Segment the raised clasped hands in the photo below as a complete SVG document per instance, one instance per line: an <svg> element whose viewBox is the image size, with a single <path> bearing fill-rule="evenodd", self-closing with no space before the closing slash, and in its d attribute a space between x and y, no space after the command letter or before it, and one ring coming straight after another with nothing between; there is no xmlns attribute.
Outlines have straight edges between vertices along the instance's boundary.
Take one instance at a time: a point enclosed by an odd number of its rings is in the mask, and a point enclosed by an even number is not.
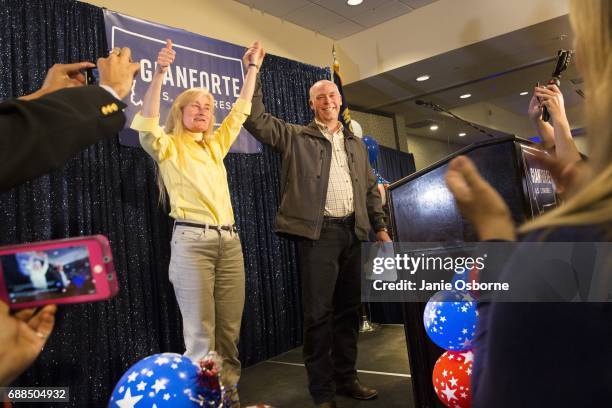
<svg viewBox="0 0 612 408"><path fill-rule="evenodd" d="M245 70L248 70L249 66L254 65L259 69L262 63L265 56L265 51L262 46L260 41L255 41L248 47L242 59Z"/></svg>

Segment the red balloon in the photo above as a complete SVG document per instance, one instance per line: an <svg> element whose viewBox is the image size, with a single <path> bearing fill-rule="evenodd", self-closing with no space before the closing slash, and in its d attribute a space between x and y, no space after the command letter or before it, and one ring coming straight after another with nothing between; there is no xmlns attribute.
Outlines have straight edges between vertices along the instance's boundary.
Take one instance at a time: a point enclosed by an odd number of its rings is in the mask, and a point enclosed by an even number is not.
<svg viewBox="0 0 612 408"><path fill-rule="evenodd" d="M471 350L461 352L447 351L439 357L434 367L432 378L434 389L439 399L446 407L453 408L467 408L471 407L471 377L473 358L473 354Z"/></svg>

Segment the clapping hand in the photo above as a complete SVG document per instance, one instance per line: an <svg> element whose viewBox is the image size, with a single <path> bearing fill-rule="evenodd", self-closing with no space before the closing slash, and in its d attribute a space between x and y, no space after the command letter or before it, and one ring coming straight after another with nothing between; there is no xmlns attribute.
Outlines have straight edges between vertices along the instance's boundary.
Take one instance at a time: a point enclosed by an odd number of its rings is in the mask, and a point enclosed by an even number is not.
<svg viewBox="0 0 612 408"><path fill-rule="evenodd" d="M485 180L481 176L473 162L465 156L458 156L449 163L446 179L446 183L453 196L462 215L474 225L480 240L498 239L511 241L515 240L514 224L509 209L497 191Z"/></svg>
<svg viewBox="0 0 612 408"><path fill-rule="evenodd" d="M545 168L549 170L554 180L557 193L566 199L572 196L583 186L587 184L592 175L592 171L588 164L583 161L579 161L568 163L564 162L558 158L545 152L535 151L536 160Z"/></svg>

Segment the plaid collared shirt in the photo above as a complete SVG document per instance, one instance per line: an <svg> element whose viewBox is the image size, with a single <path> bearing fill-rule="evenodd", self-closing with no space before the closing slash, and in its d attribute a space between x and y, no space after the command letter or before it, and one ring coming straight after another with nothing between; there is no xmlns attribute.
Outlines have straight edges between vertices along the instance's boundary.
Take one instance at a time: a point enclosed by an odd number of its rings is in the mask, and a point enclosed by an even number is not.
<svg viewBox="0 0 612 408"><path fill-rule="evenodd" d="M343 217L354 213L353 191L349 166L344 142L343 125L338 121L339 128L334 132L330 131L324 124L316 120L317 125L323 134L332 144L332 154L329 179L324 215L332 217Z"/></svg>

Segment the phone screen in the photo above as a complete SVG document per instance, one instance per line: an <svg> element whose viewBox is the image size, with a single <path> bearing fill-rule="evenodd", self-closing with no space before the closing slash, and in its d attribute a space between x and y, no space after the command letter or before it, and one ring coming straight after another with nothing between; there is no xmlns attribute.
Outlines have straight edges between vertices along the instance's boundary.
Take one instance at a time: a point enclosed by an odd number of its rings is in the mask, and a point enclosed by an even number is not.
<svg viewBox="0 0 612 408"><path fill-rule="evenodd" d="M97 85L99 82L99 72L97 68L89 68L85 70L85 84L88 85Z"/></svg>
<svg viewBox="0 0 612 408"><path fill-rule="evenodd" d="M87 246L74 246L54 249L27 251L11 254L1 255L0 260L10 303L15 304L40 300L55 299L96 293L95 283L91 271L89 253Z"/></svg>

